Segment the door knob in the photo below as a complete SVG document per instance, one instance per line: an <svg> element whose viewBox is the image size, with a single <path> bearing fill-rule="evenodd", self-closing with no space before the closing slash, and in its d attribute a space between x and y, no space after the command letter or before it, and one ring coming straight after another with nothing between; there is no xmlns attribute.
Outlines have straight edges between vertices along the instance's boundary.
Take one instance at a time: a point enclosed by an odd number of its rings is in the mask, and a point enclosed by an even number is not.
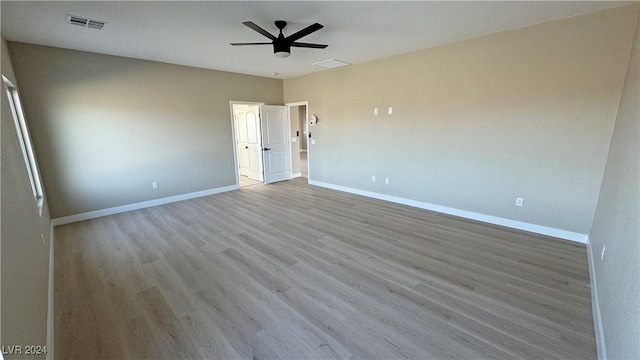
<svg viewBox="0 0 640 360"><path fill-rule="evenodd" d="M267 151L272 150L269 148L265 148L262 150Z"/></svg>
<svg viewBox="0 0 640 360"><path fill-rule="evenodd" d="M249 147L247 146L245 146L245 149L249 149Z"/></svg>

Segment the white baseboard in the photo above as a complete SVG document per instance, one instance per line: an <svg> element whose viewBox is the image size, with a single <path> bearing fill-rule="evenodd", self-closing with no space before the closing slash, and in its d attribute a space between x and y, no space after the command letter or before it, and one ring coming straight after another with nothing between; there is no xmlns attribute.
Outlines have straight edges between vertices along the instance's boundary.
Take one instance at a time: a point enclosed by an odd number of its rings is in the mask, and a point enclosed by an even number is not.
<svg viewBox="0 0 640 360"><path fill-rule="evenodd" d="M47 322L47 351L46 360L52 360L54 356L54 283L54 229L52 224L50 230L50 239L49 267L48 290L48 299Z"/></svg>
<svg viewBox="0 0 640 360"><path fill-rule="evenodd" d="M603 328L602 326L602 322L597 289L597 281L595 271L595 263L591 246L591 245L588 241L586 246L591 288L591 299L593 318L597 352L598 359L603 360L607 360L606 348Z"/></svg>
<svg viewBox="0 0 640 360"><path fill-rule="evenodd" d="M322 182L313 180L309 180L309 184L378 199L415 207L464 218L516 229L559 238L586 244L588 240L588 235L544 226L513 220L489 215L447 207L420 201L414 200L353 188Z"/></svg>
<svg viewBox="0 0 640 360"><path fill-rule="evenodd" d="M156 206L181 201L201 197L220 193L239 189L238 184L211 189L174 196L120 206L73 215L52 219L52 226L56 226L81 221L105 216Z"/></svg>
<svg viewBox="0 0 640 360"><path fill-rule="evenodd" d="M303 175L300 173L294 173L293 175L292 173L292 178L295 178L300 177Z"/></svg>

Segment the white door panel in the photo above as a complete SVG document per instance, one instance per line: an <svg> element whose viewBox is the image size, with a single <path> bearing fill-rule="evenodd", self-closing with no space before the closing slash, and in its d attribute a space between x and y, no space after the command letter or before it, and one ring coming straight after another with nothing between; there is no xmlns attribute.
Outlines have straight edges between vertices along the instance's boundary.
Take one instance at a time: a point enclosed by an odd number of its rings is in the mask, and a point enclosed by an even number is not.
<svg viewBox="0 0 640 360"><path fill-rule="evenodd" d="M262 168L263 164L262 155L262 145L260 139L260 106L250 106L250 107L239 109L235 113L239 155L239 164L240 174L248 177L254 180L263 181L264 178Z"/></svg>
<svg viewBox="0 0 640 360"><path fill-rule="evenodd" d="M249 111L246 116L247 122L246 120L247 134L247 142L254 145L260 143L259 138L259 123L258 125L259 120L257 112Z"/></svg>
<svg viewBox="0 0 640 360"><path fill-rule="evenodd" d="M270 169L272 174L279 174L285 171L286 171L284 157L282 153L281 152L277 153L270 152L268 155L269 158L268 161L271 167Z"/></svg>
<svg viewBox="0 0 640 360"><path fill-rule="evenodd" d="M274 118L275 115L271 112L267 112L267 121L269 121L269 125L270 126L266 127L267 133L267 142L272 145L275 144L284 144L285 141L283 123L280 118Z"/></svg>
<svg viewBox="0 0 640 360"><path fill-rule="evenodd" d="M249 170L248 172L249 166L250 157L248 149L243 148L241 149L240 150L240 174L244 176L248 176Z"/></svg>
<svg viewBox="0 0 640 360"><path fill-rule="evenodd" d="M240 175L248 176L248 161L249 157L248 154L246 120L246 112L235 112L234 116L236 127L236 139L238 155L239 167L239 171Z"/></svg>
<svg viewBox="0 0 640 360"><path fill-rule="evenodd" d="M290 179L290 147L288 130L290 126L288 108L284 106L261 105L261 121L264 157L263 155L265 183L269 183L286 180Z"/></svg>
<svg viewBox="0 0 640 360"><path fill-rule="evenodd" d="M257 169L261 168L261 161L260 154L261 156L261 151L249 151L248 154L249 154L249 158L248 162L249 164L249 168L253 169Z"/></svg>

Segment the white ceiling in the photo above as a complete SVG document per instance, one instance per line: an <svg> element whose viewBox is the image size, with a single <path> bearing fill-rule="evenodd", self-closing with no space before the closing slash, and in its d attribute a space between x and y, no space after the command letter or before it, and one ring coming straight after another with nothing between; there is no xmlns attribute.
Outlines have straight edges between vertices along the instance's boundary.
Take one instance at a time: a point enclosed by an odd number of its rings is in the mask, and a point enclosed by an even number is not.
<svg viewBox="0 0 640 360"><path fill-rule="evenodd" d="M2 36L7 40L101 53L268 77L273 71L280 74L276 77L287 78L323 70L310 64L332 58L351 63L355 63L426 48L487 34L573 16L623 5L630 2L554 1L528 2L431 2L363 1L249 2L235 1L217 2L209 1L197 2L175 1L171 2L45 1L1 1ZM269 40L241 24L249 20L277 35L274 20L285 20L290 23L284 32L286 36L318 21L326 27L299 41L330 44L325 50L292 48L291 56L283 59L275 57L271 46L231 47L228 42L261 42ZM103 30L87 29L66 23L66 13L109 22Z"/></svg>

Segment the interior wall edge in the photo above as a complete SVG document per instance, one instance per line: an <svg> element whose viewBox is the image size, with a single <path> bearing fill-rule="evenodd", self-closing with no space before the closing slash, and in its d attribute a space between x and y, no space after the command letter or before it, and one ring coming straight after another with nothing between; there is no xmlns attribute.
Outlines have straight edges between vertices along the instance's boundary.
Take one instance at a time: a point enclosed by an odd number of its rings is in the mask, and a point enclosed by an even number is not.
<svg viewBox="0 0 640 360"><path fill-rule="evenodd" d="M53 360L54 344L54 282L54 245L55 241L53 224L51 224L50 229L49 263L48 295L47 325L47 337L46 339L47 351L46 360Z"/></svg>
<svg viewBox="0 0 640 360"><path fill-rule="evenodd" d="M27 165L26 165L13 114L10 109L8 97L2 95L2 129L0 129L1 140L2 170L0 182L2 186L0 203L2 228L0 237L2 250L1 270L6 276L2 278L2 292L1 342L4 347L32 345L37 346L45 345L47 341L48 307L48 283L50 276L49 269L51 220L48 193L44 190L41 208L35 200ZM2 61L1 67L2 75L7 76L24 100L22 84L15 76L13 55L9 50L5 39L0 36ZM37 168L41 170L39 162Z"/></svg>
<svg viewBox="0 0 640 360"><path fill-rule="evenodd" d="M601 310L600 312L599 299L597 289L597 283L595 271L595 265L591 243L587 241L586 245L588 265L590 281L591 301L592 310L596 344L598 359L603 360L607 360L606 351L606 347L604 335L604 331L602 325Z"/></svg>
<svg viewBox="0 0 640 360"><path fill-rule="evenodd" d="M179 195L146 201L120 206L71 215L52 219L52 226L56 226L87 220L120 213L147 208L160 205L192 199L220 193L239 189L238 184L221 187L195 192Z"/></svg>
<svg viewBox="0 0 640 360"><path fill-rule="evenodd" d="M528 223L484 214L452 208L420 201L394 196L353 188L313 180L309 180L309 184L377 199L401 204L445 214L478 221L524 231L576 242L584 244L588 244L588 235L580 233Z"/></svg>
<svg viewBox="0 0 640 360"><path fill-rule="evenodd" d="M591 284L594 325L599 359L635 359L640 358L639 326L640 314L637 305L640 299L640 268L638 261L640 250L638 243L640 229L639 220L640 198L637 193L640 183L640 149L638 136L640 124L639 106L640 92L640 27L639 10L636 6L635 36L627 68L622 96L618 105L614 131L609 146L606 167L599 191L597 207L592 224L588 254Z"/></svg>

